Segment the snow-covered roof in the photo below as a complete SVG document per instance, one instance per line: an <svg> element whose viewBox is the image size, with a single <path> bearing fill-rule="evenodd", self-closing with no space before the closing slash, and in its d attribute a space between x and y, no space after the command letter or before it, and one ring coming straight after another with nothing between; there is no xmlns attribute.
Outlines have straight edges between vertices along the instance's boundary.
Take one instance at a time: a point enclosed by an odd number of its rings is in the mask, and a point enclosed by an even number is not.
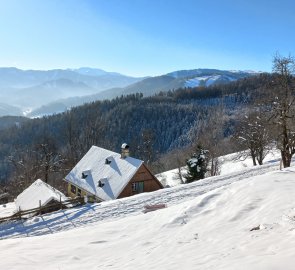
<svg viewBox="0 0 295 270"><path fill-rule="evenodd" d="M55 200L60 201L60 198L63 202L67 199L65 195L48 184L47 184L40 179L38 179L20 194L17 197L15 201L17 211L20 207L21 210L26 210L35 208L39 207L39 201L41 201L41 206L45 205L52 200Z"/></svg>
<svg viewBox="0 0 295 270"><path fill-rule="evenodd" d="M88 152L85 155L65 178L65 180L79 187L103 200L111 200L117 198L134 175L143 163L143 161L130 157L121 158L121 154L95 146L92 146ZM86 178L82 178L82 172L86 177Z"/></svg>

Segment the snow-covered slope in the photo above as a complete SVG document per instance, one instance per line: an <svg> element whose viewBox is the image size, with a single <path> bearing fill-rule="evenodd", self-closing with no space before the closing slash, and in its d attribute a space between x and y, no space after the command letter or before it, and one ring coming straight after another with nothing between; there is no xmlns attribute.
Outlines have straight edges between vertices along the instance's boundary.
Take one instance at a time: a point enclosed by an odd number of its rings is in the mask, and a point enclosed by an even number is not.
<svg viewBox="0 0 295 270"><path fill-rule="evenodd" d="M232 71L212 69L195 69L191 70L182 70L171 72L166 75L173 77L177 79L184 79L184 87L188 87L209 86L215 84L222 84L227 83L251 76L257 75L262 72L248 71Z"/></svg>
<svg viewBox="0 0 295 270"><path fill-rule="evenodd" d="M143 269L249 269L293 269L295 237L295 207L294 198L295 194L294 167L278 171L278 162L274 161L258 167L249 167L244 170L206 179L189 184L123 199L90 205L33 218L23 223L7 224L0 225L0 237L5 240L0 241L0 269ZM144 204L167 203L167 208L143 215Z"/></svg>
<svg viewBox="0 0 295 270"><path fill-rule="evenodd" d="M243 158L241 157L241 153L233 153L223 156L219 157L218 161L220 165L220 175L225 175L233 173L243 173L253 169L255 170L260 167L253 168L253 163L251 157ZM158 174L156 176L164 186L174 187L181 184L178 169L173 169L168 171ZM269 152L266 156L264 160L264 164L268 167L269 166L275 169L279 169L280 165L280 152L274 149L273 151ZM181 173L184 180L187 173L187 167L185 166L181 168ZM263 168L266 166L261 167Z"/></svg>
<svg viewBox="0 0 295 270"><path fill-rule="evenodd" d="M186 81L184 86L187 87L192 87L205 86L209 86L215 84L222 83L226 83L234 81L238 80L237 79L233 77L229 76L216 75L213 75L209 76L205 76L195 77Z"/></svg>

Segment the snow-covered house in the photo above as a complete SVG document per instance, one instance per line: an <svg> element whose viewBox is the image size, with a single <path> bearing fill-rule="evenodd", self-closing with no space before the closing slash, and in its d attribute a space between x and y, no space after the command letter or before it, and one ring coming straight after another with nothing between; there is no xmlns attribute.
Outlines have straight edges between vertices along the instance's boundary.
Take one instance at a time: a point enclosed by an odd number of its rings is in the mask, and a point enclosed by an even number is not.
<svg viewBox="0 0 295 270"><path fill-rule="evenodd" d="M22 211L31 209L36 208L41 206L45 206L56 202L64 201L68 198L65 195L40 179L39 179L34 182L26 189L20 194L19 194L15 200L16 207L17 211L22 209Z"/></svg>
<svg viewBox="0 0 295 270"><path fill-rule="evenodd" d="M135 159L129 156L129 146L126 144L122 144L121 154L95 146L92 146L88 152L84 156L64 179L68 184L68 195L72 197L81 196L88 196L89 200L94 201L104 201L131 196L143 192L149 192L164 188L158 180L146 167L142 160Z"/></svg>

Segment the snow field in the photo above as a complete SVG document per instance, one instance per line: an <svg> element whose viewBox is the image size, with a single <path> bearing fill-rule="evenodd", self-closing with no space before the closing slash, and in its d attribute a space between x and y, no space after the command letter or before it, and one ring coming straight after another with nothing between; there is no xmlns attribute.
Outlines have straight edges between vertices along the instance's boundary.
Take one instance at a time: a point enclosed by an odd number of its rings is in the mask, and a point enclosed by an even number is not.
<svg viewBox="0 0 295 270"><path fill-rule="evenodd" d="M295 191L295 167L286 170L267 173L214 189L203 194L177 204L171 205L167 208L146 214L129 215L124 218L114 219L107 222L96 222L90 225L57 233L25 238L9 239L0 242L1 249L0 262L1 269L132 269L200 269L293 269L295 236L295 205L294 201ZM259 230L249 231L259 225Z"/></svg>
<svg viewBox="0 0 295 270"><path fill-rule="evenodd" d="M263 174L266 172L275 170L279 167L277 163L270 163L265 165L246 169L226 175L212 177L197 181L190 184L182 185L149 193L145 193L130 197L118 200L104 202L99 204L90 204L77 208L67 210L63 210L50 214L44 215L30 219L24 222L18 222L6 224L0 224L0 239L23 237L49 234L95 223L110 221L132 215L141 215L145 205L150 204L160 204L165 203L169 207L192 199L203 194L220 187L225 186L252 176Z"/></svg>
<svg viewBox="0 0 295 270"><path fill-rule="evenodd" d="M248 269L294 269L295 241L295 166L278 172L279 162L271 158L264 166L250 167L242 165L243 171L237 163L230 166L226 160L222 168L233 169L229 174L209 178L188 184L122 199L65 210L29 219L23 223L19 222L12 224L0 224L0 269L98 269L163 269L167 270L192 269L227 269L231 270ZM143 214L144 204L166 203L168 207L154 212Z"/></svg>

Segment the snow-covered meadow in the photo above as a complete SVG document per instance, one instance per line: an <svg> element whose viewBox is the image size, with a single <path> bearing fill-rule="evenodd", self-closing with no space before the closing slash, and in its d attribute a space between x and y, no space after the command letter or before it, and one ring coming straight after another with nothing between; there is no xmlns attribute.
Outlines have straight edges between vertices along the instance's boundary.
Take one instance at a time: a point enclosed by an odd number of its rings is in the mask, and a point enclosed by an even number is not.
<svg viewBox="0 0 295 270"><path fill-rule="evenodd" d="M293 263L295 252L295 168L290 168L279 171L279 161L270 158L265 165L258 167L249 167L240 168L229 160L222 165L237 169L218 176L209 178L185 185L181 185L151 193L142 194L128 198L61 211L29 219L23 223L0 225L0 269L7 269L178 269L294 269ZM167 208L145 214L143 212L144 204L167 203Z"/></svg>
<svg viewBox="0 0 295 270"><path fill-rule="evenodd" d="M233 153L223 156L219 157L218 160L220 167L220 175L225 175L238 172L242 172L254 169L252 160L249 156L245 157L239 153ZM165 186L173 187L181 184L179 176L179 169L173 169L156 175L157 177L162 183ZM275 149L271 150L266 156L264 160L264 164L268 166L275 165L274 169L279 169L280 165L280 152ZM187 170L186 166L181 168L181 173L185 181L185 175L187 174Z"/></svg>

